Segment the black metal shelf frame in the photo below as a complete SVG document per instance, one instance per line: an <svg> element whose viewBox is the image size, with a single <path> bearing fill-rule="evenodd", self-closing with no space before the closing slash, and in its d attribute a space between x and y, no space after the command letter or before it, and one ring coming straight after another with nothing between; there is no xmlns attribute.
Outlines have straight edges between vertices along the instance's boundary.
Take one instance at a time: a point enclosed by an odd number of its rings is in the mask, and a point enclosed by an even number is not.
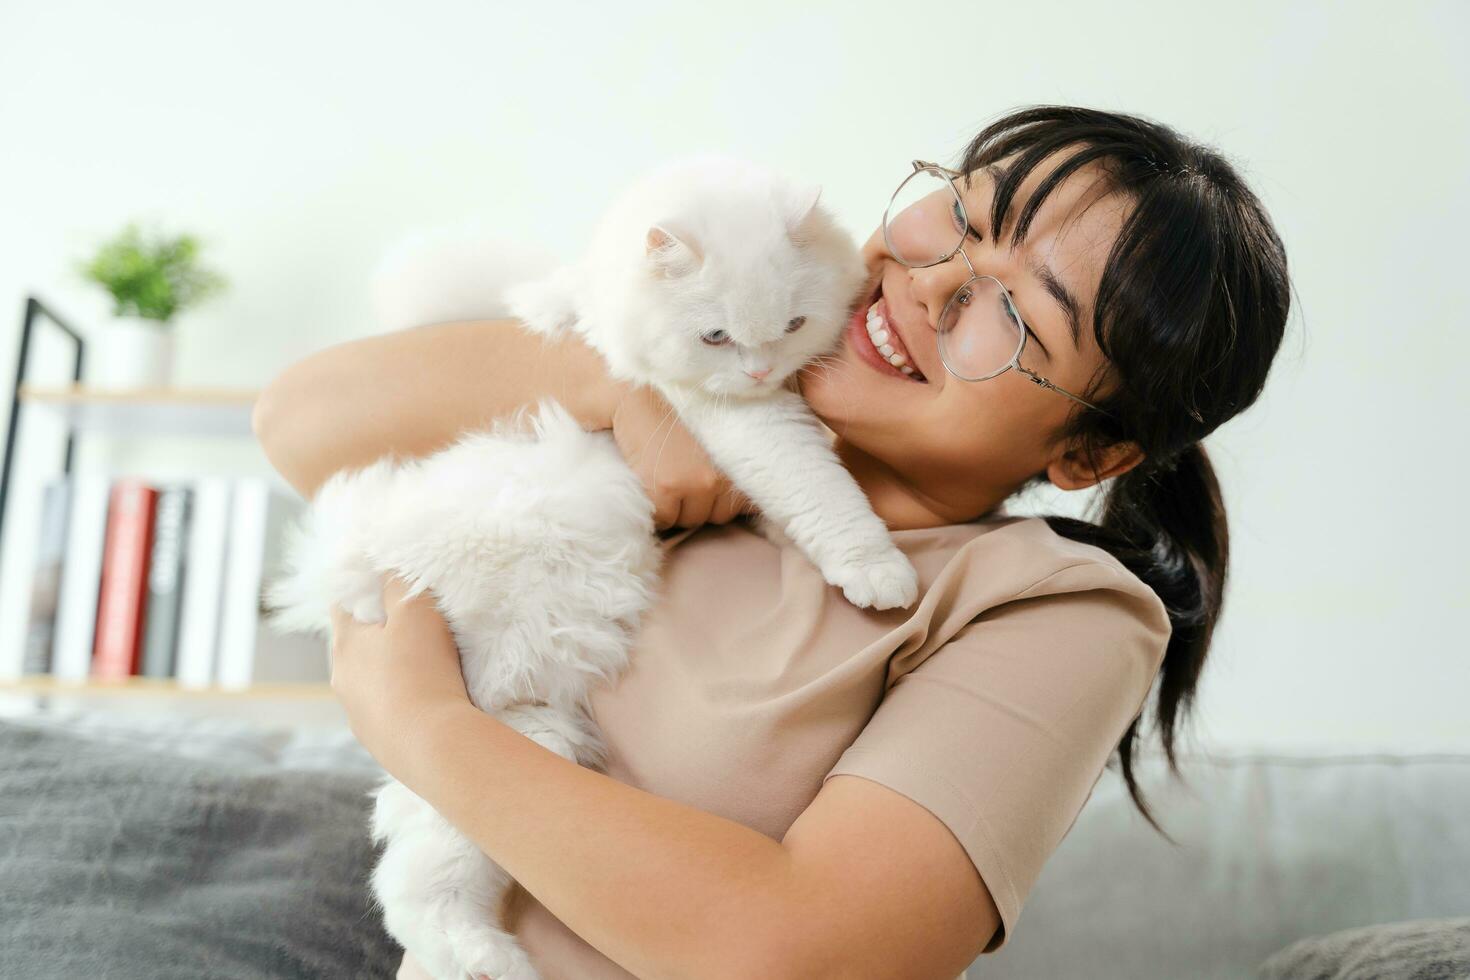
<svg viewBox="0 0 1470 980"><path fill-rule="evenodd" d="M72 341L75 350L73 373L73 383L81 383L84 359L85 341L78 333L53 311L33 296L28 296L25 305L9 415L3 462L0 466L0 556L4 553L3 548L5 521L16 454L18 450L17 441L22 404L21 392L27 378L33 333L40 323L50 323ZM71 475L75 438L74 428L68 425L62 475Z"/></svg>

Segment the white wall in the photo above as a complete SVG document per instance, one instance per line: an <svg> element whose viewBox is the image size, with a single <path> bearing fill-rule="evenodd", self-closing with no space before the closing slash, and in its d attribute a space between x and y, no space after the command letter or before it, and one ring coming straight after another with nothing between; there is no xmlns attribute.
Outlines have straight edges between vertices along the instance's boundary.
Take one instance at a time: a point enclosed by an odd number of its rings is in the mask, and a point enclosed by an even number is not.
<svg viewBox="0 0 1470 980"><path fill-rule="evenodd" d="M8 0L0 9L0 370L10 372L12 313L31 290L86 324L101 322L106 305L71 275L67 262L135 215L203 233L235 289L183 323L180 381L255 386L309 350L371 330L365 280L379 250L410 228L475 214L492 216L506 233L545 245L578 245L600 205L631 175L662 157L695 147L726 147L819 179L854 230L866 234L912 156L949 160L984 121L1019 103L1074 102L1149 114L1223 147L1248 173L1287 241L1299 297L1288 339L1263 402L1213 438L1234 520L1236 557L1226 616L1201 695L1201 732L1209 742L1462 747L1470 742L1466 520L1456 512L1466 477L1467 286L1465 229L1470 223L1470 95L1464 51L1470 8L1459 0L1396 3L1243 1L1227 5L1150 2L929 5L899 16L893 3L768 4L360 3Z"/></svg>

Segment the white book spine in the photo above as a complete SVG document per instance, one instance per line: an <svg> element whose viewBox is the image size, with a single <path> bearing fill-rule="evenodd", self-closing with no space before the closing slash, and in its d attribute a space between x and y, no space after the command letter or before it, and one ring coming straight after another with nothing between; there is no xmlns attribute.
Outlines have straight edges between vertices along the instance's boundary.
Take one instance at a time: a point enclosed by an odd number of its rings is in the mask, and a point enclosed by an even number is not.
<svg viewBox="0 0 1470 980"><path fill-rule="evenodd" d="M105 475L78 475L71 517L57 616L56 642L52 673L59 681L84 683L90 676L111 479Z"/></svg>
<svg viewBox="0 0 1470 980"><path fill-rule="evenodd" d="M188 539L176 668L178 682L182 687L201 688L214 684L224 576L229 545L231 490L229 480L211 477L196 481Z"/></svg>
<svg viewBox="0 0 1470 980"><path fill-rule="evenodd" d="M259 609L270 503L270 488L266 480L253 478L238 481L232 501L230 537L223 598L218 667L219 685L228 688L246 688L254 682L255 673L256 638L259 626Z"/></svg>

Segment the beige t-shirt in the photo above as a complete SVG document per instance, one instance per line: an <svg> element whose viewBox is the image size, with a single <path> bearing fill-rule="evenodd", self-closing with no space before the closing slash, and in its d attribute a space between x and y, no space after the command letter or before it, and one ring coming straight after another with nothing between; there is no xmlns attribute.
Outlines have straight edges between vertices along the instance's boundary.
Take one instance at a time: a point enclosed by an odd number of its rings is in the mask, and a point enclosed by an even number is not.
<svg viewBox="0 0 1470 980"><path fill-rule="evenodd" d="M854 608L793 546L777 547L742 523L704 528L669 540L661 597L643 630L629 669L616 687L594 695L593 710L610 750L608 773L620 781L727 818L779 840L831 775L853 774L881 783L925 807L950 829L968 854L997 904L1003 925L986 950L998 949L1013 933L1024 901L1044 862L1071 827L1127 726L1139 714L1162 660L1170 629L1163 605L1153 592L1105 551L1060 537L1041 519L997 516L974 523L896 532L893 537L920 574L921 599L912 609L877 612ZM532 898L524 897L514 927L545 980L598 980L631 976L582 940Z"/></svg>

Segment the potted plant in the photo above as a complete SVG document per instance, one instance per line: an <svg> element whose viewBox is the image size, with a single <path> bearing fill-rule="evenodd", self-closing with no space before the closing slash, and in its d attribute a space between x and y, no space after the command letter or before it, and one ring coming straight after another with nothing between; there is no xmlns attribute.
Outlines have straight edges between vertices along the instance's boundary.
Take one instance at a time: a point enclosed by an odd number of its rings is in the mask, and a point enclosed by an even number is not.
<svg viewBox="0 0 1470 980"><path fill-rule="evenodd" d="M93 336L87 358L89 383L96 387L118 389L169 385L173 362L175 316L225 288L226 279L198 263L199 241L191 235L145 234L133 223L101 246L92 259L78 266L84 277L102 286L112 295L114 320Z"/></svg>

